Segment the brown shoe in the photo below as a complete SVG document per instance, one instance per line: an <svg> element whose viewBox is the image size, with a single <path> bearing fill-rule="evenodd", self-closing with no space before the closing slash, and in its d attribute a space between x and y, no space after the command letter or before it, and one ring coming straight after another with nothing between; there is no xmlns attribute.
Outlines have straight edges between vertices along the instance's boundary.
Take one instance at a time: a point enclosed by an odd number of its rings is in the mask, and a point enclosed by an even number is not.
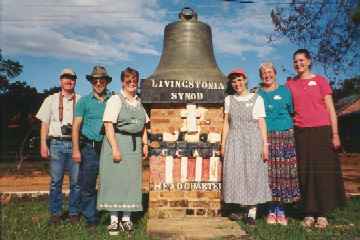
<svg viewBox="0 0 360 240"><path fill-rule="evenodd" d="M97 228L96 224L87 224L86 227L86 231L87 229L88 233L93 234L95 234L97 230L96 228Z"/></svg>
<svg viewBox="0 0 360 240"><path fill-rule="evenodd" d="M51 215L50 219L49 220L49 224L51 225L55 225L60 224L62 219L61 220L61 216L57 215Z"/></svg>
<svg viewBox="0 0 360 240"><path fill-rule="evenodd" d="M78 215L69 215L69 222L72 224L78 224L80 221L80 216Z"/></svg>

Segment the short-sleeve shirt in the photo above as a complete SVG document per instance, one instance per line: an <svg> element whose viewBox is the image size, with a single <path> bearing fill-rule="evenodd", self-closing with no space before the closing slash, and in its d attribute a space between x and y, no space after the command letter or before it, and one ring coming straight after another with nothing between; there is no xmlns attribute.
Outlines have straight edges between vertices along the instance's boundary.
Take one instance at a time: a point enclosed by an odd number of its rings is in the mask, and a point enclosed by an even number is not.
<svg viewBox="0 0 360 240"><path fill-rule="evenodd" d="M81 117L82 121L81 134L87 138L91 140L98 141L102 141L103 137L101 133L101 129L103 124L103 114L105 109L106 101L110 98L111 94L110 93L106 93L104 101L102 101L95 97L93 93L91 93L81 98L76 105L75 117Z"/></svg>
<svg viewBox="0 0 360 240"><path fill-rule="evenodd" d="M295 126L302 127L313 127L326 126L330 125L330 115L326 107L325 100L325 95L332 95L332 90L326 78L320 75L315 75L315 77L308 79L304 79L292 78L287 81L286 86L291 90L294 106L294 122Z"/></svg>
<svg viewBox="0 0 360 240"><path fill-rule="evenodd" d="M278 86L275 90L270 91L266 91L262 89L258 90L258 94L263 97L265 106L267 130L270 131L283 131L289 129L293 127L293 123L291 114L293 114L293 108L292 99L290 91L286 87L282 86Z"/></svg>
<svg viewBox="0 0 360 240"><path fill-rule="evenodd" d="M256 120L260 118L265 118L266 116L263 98L260 96L258 96L255 102L252 115L254 120ZM244 96L237 95L232 95L236 101L249 101L254 95L254 93L249 93L248 95ZM232 96L228 95L230 96L225 97L224 110L225 113L229 113L230 107L230 97Z"/></svg>
<svg viewBox="0 0 360 240"><path fill-rule="evenodd" d="M107 102L106 105L103 117L103 122L109 122L116 123L118 119L118 116L120 112L122 104L122 101L119 95L115 95L111 96ZM135 107L140 104L141 104L140 100L141 99L136 96L135 97L135 101L129 101L127 97L125 95L121 89L120 95L121 93L127 103ZM146 122L149 122L150 120L148 116L145 111L146 117Z"/></svg>
<svg viewBox="0 0 360 240"><path fill-rule="evenodd" d="M63 137L61 130L61 126L65 125L72 124L73 120L74 107L74 99L71 97L68 98L64 96L63 99L63 119L64 120L60 121L59 116L59 98L61 93L60 92L48 96L44 101L41 106L36 116L39 120L48 124L49 124L49 134L48 132L49 137ZM76 94L75 102L80 101L80 95Z"/></svg>

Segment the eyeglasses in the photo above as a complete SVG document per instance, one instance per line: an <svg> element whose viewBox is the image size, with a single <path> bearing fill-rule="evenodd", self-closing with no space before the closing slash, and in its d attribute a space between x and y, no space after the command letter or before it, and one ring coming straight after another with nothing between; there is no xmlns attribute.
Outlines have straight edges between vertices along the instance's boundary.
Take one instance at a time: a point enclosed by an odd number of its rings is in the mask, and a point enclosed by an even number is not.
<svg viewBox="0 0 360 240"><path fill-rule="evenodd" d="M107 80L103 78L93 78L92 80L92 84L98 84L105 85L107 82Z"/></svg>
<svg viewBox="0 0 360 240"><path fill-rule="evenodd" d="M138 81L135 77L135 79L129 79L124 81L125 84L132 84L130 83L137 84L138 82Z"/></svg>

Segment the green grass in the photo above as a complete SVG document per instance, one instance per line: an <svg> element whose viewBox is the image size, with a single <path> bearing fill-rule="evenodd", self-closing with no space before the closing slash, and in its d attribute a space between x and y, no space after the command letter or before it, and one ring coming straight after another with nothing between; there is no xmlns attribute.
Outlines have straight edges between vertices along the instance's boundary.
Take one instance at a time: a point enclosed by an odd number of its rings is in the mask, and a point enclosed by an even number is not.
<svg viewBox="0 0 360 240"><path fill-rule="evenodd" d="M146 234L146 215L136 221L135 227L135 231L129 236L125 234L110 237L106 229L109 219L109 215L106 213L102 213L100 223L95 234L90 234L87 230L83 218L79 224L73 225L65 221L61 224L56 226L50 226L48 223L49 216L47 208L47 200L31 199L26 200L15 200L8 204L1 207L1 234L0 239L5 240L22 240L27 239L35 240L52 239L50 240L59 239L67 240L110 239L114 240L121 239L150 239Z"/></svg>
<svg viewBox="0 0 360 240"><path fill-rule="evenodd" d="M295 218L289 218L289 226L271 225L266 224L264 217L258 220L256 226L248 226L239 221L239 223L248 234L255 240L336 240L360 240L360 198L353 198L347 202L346 206L336 210L327 216L330 223L329 227L325 230L319 230L314 228L310 229L304 229L301 225L301 218L299 217L300 209L291 208L287 210L292 213Z"/></svg>
<svg viewBox="0 0 360 240"><path fill-rule="evenodd" d="M1 206L1 234L0 239L15 240L32 239L30 240L45 239L83 240L92 239L151 239L146 234L146 223L147 219L146 215L137 217L134 233L130 236L125 234L117 236L109 236L106 229L110 216L106 213L102 213L100 223L95 234L89 234L86 229L83 219L79 225L72 225L66 222L56 226L48 226L48 220L47 199L15 199L8 204ZM333 240L337 239L346 240L360 240L360 198L353 198L347 202L346 206L331 213L328 217L330 225L327 229L323 231L315 229L305 229L300 225L301 220L298 216L301 209L291 208L289 210L295 218L290 218L288 227L274 225L267 225L263 217L259 219L255 227L245 225L240 221L239 223L248 234L250 239L273 240Z"/></svg>

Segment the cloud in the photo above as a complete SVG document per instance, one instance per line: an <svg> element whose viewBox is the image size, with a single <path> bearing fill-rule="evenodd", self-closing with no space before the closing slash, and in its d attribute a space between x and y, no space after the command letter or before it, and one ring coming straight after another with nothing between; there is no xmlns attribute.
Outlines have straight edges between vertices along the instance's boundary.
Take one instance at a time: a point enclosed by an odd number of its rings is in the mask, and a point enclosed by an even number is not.
<svg viewBox="0 0 360 240"><path fill-rule="evenodd" d="M163 19L166 14L166 10L160 8L157 0L108 0L104 1L90 0L85 1L75 0L54 1L56 0L42 1L3 0L2 4L3 12L2 20L1 46L6 53L61 58L72 58L87 61L101 61L128 60L130 54L160 55L156 42L160 40L166 22Z"/></svg>
<svg viewBox="0 0 360 240"><path fill-rule="evenodd" d="M226 3L224 6L224 14L216 17L210 16L205 17L206 21L212 26L214 47L221 54L227 54L231 55L244 56L245 53L253 53L260 58L267 58L274 50L275 45L267 42L267 37L273 30L270 14L269 6L264 3L258 2L255 4L249 4L237 9L233 8L230 8L230 3Z"/></svg>

